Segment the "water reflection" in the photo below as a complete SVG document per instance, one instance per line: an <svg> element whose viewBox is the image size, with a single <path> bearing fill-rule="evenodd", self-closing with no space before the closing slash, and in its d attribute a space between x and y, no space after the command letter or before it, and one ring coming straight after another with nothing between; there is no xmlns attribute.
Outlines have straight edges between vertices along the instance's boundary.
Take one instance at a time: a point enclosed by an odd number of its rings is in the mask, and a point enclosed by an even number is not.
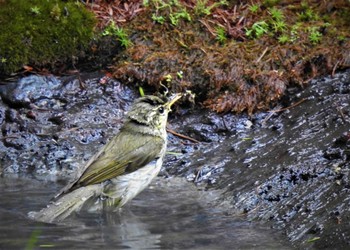
<svg viewBox="0 0 350 250"><path fill-rule="evenodd" d="M198 192L195 187L183 180L175 178L167 180L159 178L153 184L150 189L146 190L127 206L117 212L92 213L84 212L68 219L63 223L58 225L41 223L30 220L26 218L27 211L38 210L44 206L50 198L61 187L51 183L44 184L35 180L1 178L0 187L2 191L0 202L0 248L9 249L22 249L29 246L35 249L43 248L66 249L200 249L288 249L287 241L275 232L262 227L227 216L223 212L208 205L212 192Z"/></svg>
<svg viewBox="0 0 350 250"><path fill-rule="evenodd" d="M138 217L129 209L124 209L120 212L114 213L92 214L85 213L69 222L74 224L81 223L80 227L75 227L74 232L77 233L72 236L65 236L60 239L63 241L75 241L76 243L83 242L91 242L92 245L97 248L101 244L104 246L112 246L116 249L160 249L160 244L161 234L153 233L151 231L148 224L144 222ZM80 234L83 228L84 234Z"/></svg>

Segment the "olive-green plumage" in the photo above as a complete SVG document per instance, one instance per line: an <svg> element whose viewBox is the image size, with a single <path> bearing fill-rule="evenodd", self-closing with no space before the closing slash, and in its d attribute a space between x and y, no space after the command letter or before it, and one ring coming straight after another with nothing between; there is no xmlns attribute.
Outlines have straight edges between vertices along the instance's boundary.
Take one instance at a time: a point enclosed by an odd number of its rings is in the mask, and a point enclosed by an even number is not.
<svg viewBox="0 0 350 250"><path fill-rule="evenodd" d="M146 187L159 172L162 164L166 149L167 142L166 125L168 114L171 110L171 105L179 99L182 95L176 94L167 101L155 96L147 96L137 99L128 113L123 126L117 135L113 138L79 170L75 179L61 191L47 207L38 212L30 212L29 216L36 220L48 222L57 222L62 220L69 216L72 212L80 210L86 203L95 205L89 207L90 210L95 210L107 207L120 207L133 198Z"/></svg>

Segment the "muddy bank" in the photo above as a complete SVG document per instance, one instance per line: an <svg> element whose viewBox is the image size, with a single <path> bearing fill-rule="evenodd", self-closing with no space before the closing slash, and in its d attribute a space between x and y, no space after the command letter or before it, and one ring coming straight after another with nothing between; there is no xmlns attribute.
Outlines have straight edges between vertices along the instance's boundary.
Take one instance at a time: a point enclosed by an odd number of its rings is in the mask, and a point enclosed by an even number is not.
<svg viewBox="0 0 350 250"><path fill-rule="evenodd" d="M220 116L200 111L173 125L174 129L202 141L207 141L183 156L173 162L169 171L178 172L192 181L207 188L220 188L227 189L219 204L230 206L232 215L244 215L250 220L270 221L273 226L286 233L295 246L313 249L342 249L350 244L349 225L348 221L350 214L349 210L350 130L349 122L350 88L350 77L349 72L338 74L333 78L328 77L314 81L311 85L298 94L292 95L286 103L298 105L284 110L278 107L275 112L263 113L250 117L226 115Z"/></svg>
<svg viewBox="0 0 350 250"><path fill-rule="evenodd" d="M227 208L227 212L233 217L238 216L253 220L265 221L285 233L295 246L307 248L344 248L350 244L349 225L349 159L350 131L349 127L350 81L350 71L338 74L333 78L328 77L314 81L311 85L301 92L289 88L290 95L275 112L261 113L251 116L226 114L218 115L205 110L187 108L186 102L170 116L170 128L200 141L202 143L192 143L169 134L169 150L180 154L171 154L166 157L166 162L161 174L181 176L194 183L201 189L221 189L225 192L215 201L217 205ZM80 80L76 77L63 78L32 76L1 86L1 97L0 118L2 135L0 148L1 172L4 177L10 174L31 175L44 180L57 178L66 182L73 169L87 159L119 129L125 112L137 94L118 82L106 78L99 74L85 74ZM281 109L294 104L298 104L286 109Z"/></svg>

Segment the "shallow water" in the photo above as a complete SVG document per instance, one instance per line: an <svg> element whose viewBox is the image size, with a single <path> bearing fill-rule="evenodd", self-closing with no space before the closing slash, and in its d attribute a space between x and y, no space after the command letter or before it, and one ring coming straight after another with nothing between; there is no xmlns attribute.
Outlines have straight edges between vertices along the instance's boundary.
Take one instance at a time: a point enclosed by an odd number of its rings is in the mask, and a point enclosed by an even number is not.
<svg viewBox="0 0 350 250"><path fill-rule="evenodd" d="M94 214L83 212L66 220L64 224L46 224L29 220L26 215L29 211L38 210L46 205L51 196L61 188L58 184L30 179L12 178L0 178L1 197L0 202L0 249L40 249L44 248L57 249L192 249L290 249L287 240L277 231L230 216L210 205L210 198L218 195L209 191L198 191L193 185L182 179L178 178L165 179L159 178L146 190L120 211L115 213L109 212Z"/></svg>

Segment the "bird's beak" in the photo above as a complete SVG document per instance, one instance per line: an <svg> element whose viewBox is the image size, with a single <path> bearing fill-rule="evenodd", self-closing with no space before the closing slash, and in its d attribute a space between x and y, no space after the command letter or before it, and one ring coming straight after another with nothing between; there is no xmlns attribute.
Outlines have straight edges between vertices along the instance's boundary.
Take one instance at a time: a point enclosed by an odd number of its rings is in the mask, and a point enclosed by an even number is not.
<svg viewBox="0 0 350 250"><path fill-rule="evenodd" d="M178 93L177 93L173 95L169 98L169 99L167 103L165 105L170 111L171 106L178 100L182 97L182 94Z"/></svg>

